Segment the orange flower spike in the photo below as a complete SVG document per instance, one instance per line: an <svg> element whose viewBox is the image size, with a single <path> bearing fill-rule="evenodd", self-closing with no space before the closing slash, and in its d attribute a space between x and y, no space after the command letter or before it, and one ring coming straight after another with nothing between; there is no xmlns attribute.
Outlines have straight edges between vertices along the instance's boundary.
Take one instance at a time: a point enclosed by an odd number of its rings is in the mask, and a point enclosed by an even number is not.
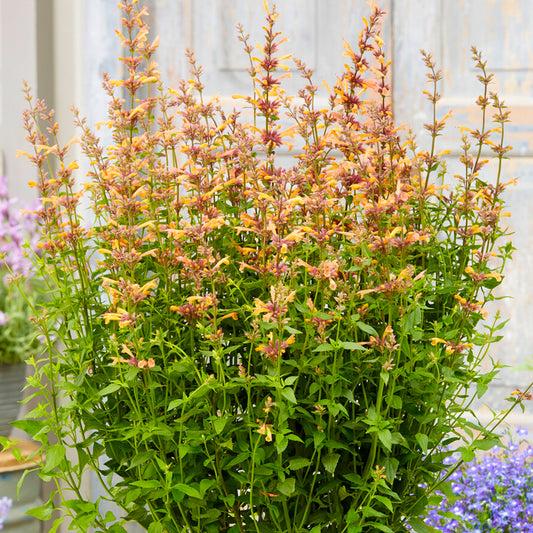
<svg viewBox="0 0 533 533"><path fill-rule="evenodd" d="M260 426L257 430L258 434L265 435L265 439L267 443L272 441L272 429L273 425L272 424L268 424L258 419L257 422L258 422Z"/></svg>

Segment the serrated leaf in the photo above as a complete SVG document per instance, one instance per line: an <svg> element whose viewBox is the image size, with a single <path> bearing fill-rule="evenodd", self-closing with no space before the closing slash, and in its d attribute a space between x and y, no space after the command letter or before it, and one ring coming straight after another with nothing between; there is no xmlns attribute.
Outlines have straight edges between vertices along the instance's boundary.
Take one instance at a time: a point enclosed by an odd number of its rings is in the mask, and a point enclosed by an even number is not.
<svg viewBox="0 0 533 533"><path fill-rule="evenodd" d="M336 453L331 453L326 455L322 458L322 462L326 470L332 475L333 475L336 469L338 462L340 458L340 455Z"/></svg>
<svg viewBox="0 0 533 533"><path fill-rule="evenodd" d="M289 469L293 470L297 470L308 466L312 463L311 462L308 458L300 457L298 458L294 458L289 461Z"/></svg>
<svg viewBox="0 0 533 533"><path fill-rule="evenodd" d="M277 487L279 491L283 494L287 496L290 496L295 490L295 479L293 478L288 478L283 481L278 483Z"/></svg>

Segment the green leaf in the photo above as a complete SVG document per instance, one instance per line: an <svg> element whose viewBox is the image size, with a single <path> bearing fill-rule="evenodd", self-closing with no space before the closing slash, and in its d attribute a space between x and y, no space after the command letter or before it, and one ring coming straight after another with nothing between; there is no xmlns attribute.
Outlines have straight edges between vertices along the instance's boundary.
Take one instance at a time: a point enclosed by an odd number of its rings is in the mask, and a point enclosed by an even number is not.
<svg viewBox="0 0 533 533"><path fill-rule="evenodd" d="M179 399L175 399L170 402L167 409L170 411L178 407L182 404L184 403L184 399L183 399L177 398Z"/></svg>
<svg viewBox="0 0 533 533"><path fill-rule="evenodd" d="M127 531L125 528L118 524L114 524L108 529L108 533L127 533Z"/></svg>
<svg viewBox="0 0 533 533"><path fill-rule="evenodd" d="M294 335L298 334L302 334L303 333L299 330L294 328L287 325L285 325L284 328L289 334L294 334Z"/></svg>
<svg viewBox="0 0 533 533"><path fill-rule="evenodd" d="M103 389L98 392L99 396L106 396L115 392L124 386L123 384L115 382L113 382L108 385Z"/></svg>
<svg viewBox="0 0 533 533"><path fill-rule="evenodd" d="M294 458L289 461L289 469L293 470L297 470L308 466L312 463L311 462L308 458L302 457L297 457L299 458Z"/></svg>
<svg viewBox="0 0 533 533"><path fill-rule="evenodd" d="M371 517L378 518L386 516L384 513L380 512L369 506L364 506L361 510L364 517Z"/></svg>
<svg viewBox="0 0 533 533"><path fill-rule="evenodd" d="M357 322L357 325L359 329L368 334L376 337L380 337L377 331L371 326L362 322Z"/></svg>
<svg viewBox="0 0 533 533"><path fill-rule="evenodd" d="M235 502L235 494L228 494L227 496L221 497L222 501L224 501L229 507L233 507L233 506Z"/></svg>
<svg viewBox="0 0 533 533"><path fill-rule="evenodd" d="M392 503L390 499L384 496L379 495L375 495L372 497L381 503L391 512L393 512L393 507Z"/></svg>
<svg viewBox="0 0 533 533"><path fill-rule="evenodd" d="M283 481L278 483L277 486L278 490L283 494L287 496L290 496L295 490L295 479L293 478L288 478Z"/></svg>
<svg viewBox="0 0 533 533"><path fill-rule="evenodd" d="M61 516L61 517L55 519L52 525L51 529L48 530L48 533L55 533L65 520L65 516Z"/></svg>
<svg viewBox="0 0 533 533"><path fill-rule="evenodd" d="M319 449L322 447L321 445L325 439L325 433L322 431L316 431L313 433L313 437L315 448Z"/></svg>
<svg viewBox="0 0 533 533"><path fill-rule="evenodd" d="M378 431L378 438L388 451L391 451L392 445L392 433L387 429L383 430Z"/></svg>
<svg viewBox="0 0 533 533"><path fill-rule="evenodd" d="M217 434L219 434L223 431L227 421L227 419L223 417L217 417L217 418L213 420L213 425Z"/></svg>
<svg viewBox="0 0 533 533"><path fill-rule="evenodd" d="M282 391L282 396L289 401L296 404L298 402L294 393L293 389L289 388L284 388Z"/></svg>
<svg viewBox="0 0 533 533"><path fill-rule="evenodd" d="M165 527L159 522L153 522L149 525L148 529L148 533L165 533Z"/></svg>
<svg viewBox="0 0 533 533"><path fill-rule="evenodd" d="M18 420L11 422L11 425L27 433L40 442L42 442L42 439L37 437L42 433L46 433L51 430L51 428L46 420L36 420L32 419L30 420L24 419L22 420Z"/></svg>
<svg viewBox="0 0 533 533"><path fill-rule="evenodd" d="M340 455L336 453L331 453L326 455L322 458L322 462L326 470L332 475L333 475L336 469L338 462L340 458Z"/></svg>
<svg viewBox="0 0 533 533"><path fill-rule="evenodd" d="M182 483L177 483L179 484L174 485L173 489L175 489L180 492L184 493L186 495L194 498L201 499L201 496L198 490L193 487L190 486Z"/></svg>
<svg viewBox="0 0 533 533"><path fill-rule="evenodd" d="M358 343L348 341L344 341L339 344L344 348L350 350L366 351L367 350L365 347Z"/></svg>
<svg viewBox="0 0 533 533"><path fill-rule="evenodd" d="M481 440L473 442L473 446L477 449L486 451L491 449L494 447L501 447L502 444L500 440L496 438L490 438Z"/></svg>
<svg viewBox="0 0 533 533"><path fill-rule="evenodd" d="M413 517L408 520L409 524L416 533L438 533L438 530L433 528L429 526L422 520L419 518Z"/></svg>
<svg viewBox="0 0 533 533"><path fill-rule="evenodd" d="M470 462L471 461L475 458L475 454L473 450L470 448L465 447L462 447L457 450L460 451L462 460L466 463Z"/></svg>
<svg viewBox="0 0 533 533"><path fill-rule="evenodd" d="M292 385L298 380L298 376L290 376L286 378L285 381L284 381L286 385Z"/></svg>
<svg viewBox="0 0 533 533"><path fill-rule="evenodd" d="M44 470L46 472L51 472L55 468L62 462L65 457L65 448L60 444L54 444L56 445L49 446L46 450L46 464Z"/></svg>
<svg viewBox="0 0 533 533"><path fill-rule="evenodd" d="M427 435L421 433L417 433L415 436L416 440L420 446L421 450L422 449L423 453L427 453L429 440Z"/></svg>
<svg viewBox="0 0 533 533"><path fill-rule="evenodd" d="M143 452L133 456L130 463L128 467L128 470L136 467L147 462L148 461L152 459L155 453L154 451L149 451L147 452Z"/></svg>
<svg viewBox="0 0 533 533"><path fill-rule="evenodd" d="M40 520L46 521L51 519L54 509L54 507L51 501L50 501L45 504L41 506L29 509L25 514L31 515Z"/></svg>
<svg viewBox="0 0 533 533"><path fill-rule="evenodd" d="M414 327L419 325L421 321L422 316L421 311L419 307L416 307L410 311L407 317L405 324L406 333L411 333Z"/></svg>
<svg viewBox="0 0 533 533"><path fill-rule="evenodd" d="M402 399L400 396L394 395L390 398L389 402L389 406L394 409L401 409L403 404Z"/></svg>
<svg viewBox="0 0 533 533"><path fill-rule="evenodd" d="M397 471L399 464L399 460L393 457L387 457L382 465L385 467L385 471L386 479L388 483L392 483L394 481Z"/></svg>
<svg viewBox="0 0 533 533"><path fill-rule="evenodd" d="M323 343L315 348L313 351L314 352L322 352L331 351L335 350L335 347L328 343Z"/></svg>
<svg viewBox="0 0 533 533"><path fill-rule="evenodd" d="M231 438L226 441L220 443L220 446L227 449L232 450L233 450L233 441Z"/></svg>
<svg viewBox="0 0 533 533"><path fill-rule="evenodd" d="M478 397L479 398L480 398L485 394L488 389L488 385L486 383L478 382L476 386L476 393Z"/></svg>
<svg viewBox="0 0 533 533"><path fill-rule="evenodd" d="M382 531L385 533L395 533L392 529L385 525L375 522L365 522L364 526L371 526L380 531Z"/></svg>
<svg viewBox="0 0 533 533"><path fill-rule="evenodd" d="M289 440L286 435L280 434L282 433L277 433L275 437L275 445L278 452L280 454L284 452L288 445Z"/></svg>
<svg viewBox="0 0 533 533"><path fill-rule="evenodd" d="M140 480L132 482L130 484L137 487L150 489L157 488L161 488L161 484L159 481L155 480Z"/></svg>

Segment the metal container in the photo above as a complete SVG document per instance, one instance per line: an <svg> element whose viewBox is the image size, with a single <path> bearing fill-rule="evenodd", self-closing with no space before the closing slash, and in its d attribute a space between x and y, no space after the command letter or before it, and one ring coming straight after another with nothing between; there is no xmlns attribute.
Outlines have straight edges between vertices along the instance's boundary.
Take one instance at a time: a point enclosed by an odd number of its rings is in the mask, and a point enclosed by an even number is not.
<svg viewBox="0 0 533 533"><path fill-rule="evenodd" d="M22 392L25 384L25 377L26 365L22 363L13 365L0 365L0 436L8 437L13 429L9 423L19 418L20 404L23 394Z"/></svg>

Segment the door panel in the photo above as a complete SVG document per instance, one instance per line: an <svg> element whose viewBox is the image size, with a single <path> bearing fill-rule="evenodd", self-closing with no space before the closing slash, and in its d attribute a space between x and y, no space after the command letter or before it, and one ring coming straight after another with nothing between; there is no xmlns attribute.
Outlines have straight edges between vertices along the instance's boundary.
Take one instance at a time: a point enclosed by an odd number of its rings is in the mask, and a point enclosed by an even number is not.
<svg viewBox="0 0 533 533"><path fill-rule="evenodd" d="M458 171L461 136L457 125L480 128L481 113L475 102L483 87L477 80L470 49L473 44L482 52L489 71L494 73L494 82L489 89L497 92L511 110L511 123L506 124L506 143L515 147L504 166L504 180L518 177L518 184L507 192L508 210L513 214L508 224L514 233L512 240L517 249L499 293L512 296L491 306L493 311L499 310L509 321L503 331L504 339L492 348L490 356L511 367L502 371L501 380L493 384L483 400L495 409L507 407L504 400L517 385L525 389L533 373L515 371L533 354L533 329L529 324L532 310L531 291L529 281L533 272L533 226L531 216L533 205L533 57L532 39L533 4L528 0L484 0L446 1L403 0L393 2L393 48L394 60L393 91L397 123L410 122L421 144L427 146L429 137L423 128L423 122L430 122L431 106L420 92L424 84L425 68L417 50L422 48L431 53L445 76L439 90L442 96L438 106L440 118L453 109L453 116L438 143L438 150L450 150L449 177ZM484 178L491 180L493 168L489 164Z"/></svg>

